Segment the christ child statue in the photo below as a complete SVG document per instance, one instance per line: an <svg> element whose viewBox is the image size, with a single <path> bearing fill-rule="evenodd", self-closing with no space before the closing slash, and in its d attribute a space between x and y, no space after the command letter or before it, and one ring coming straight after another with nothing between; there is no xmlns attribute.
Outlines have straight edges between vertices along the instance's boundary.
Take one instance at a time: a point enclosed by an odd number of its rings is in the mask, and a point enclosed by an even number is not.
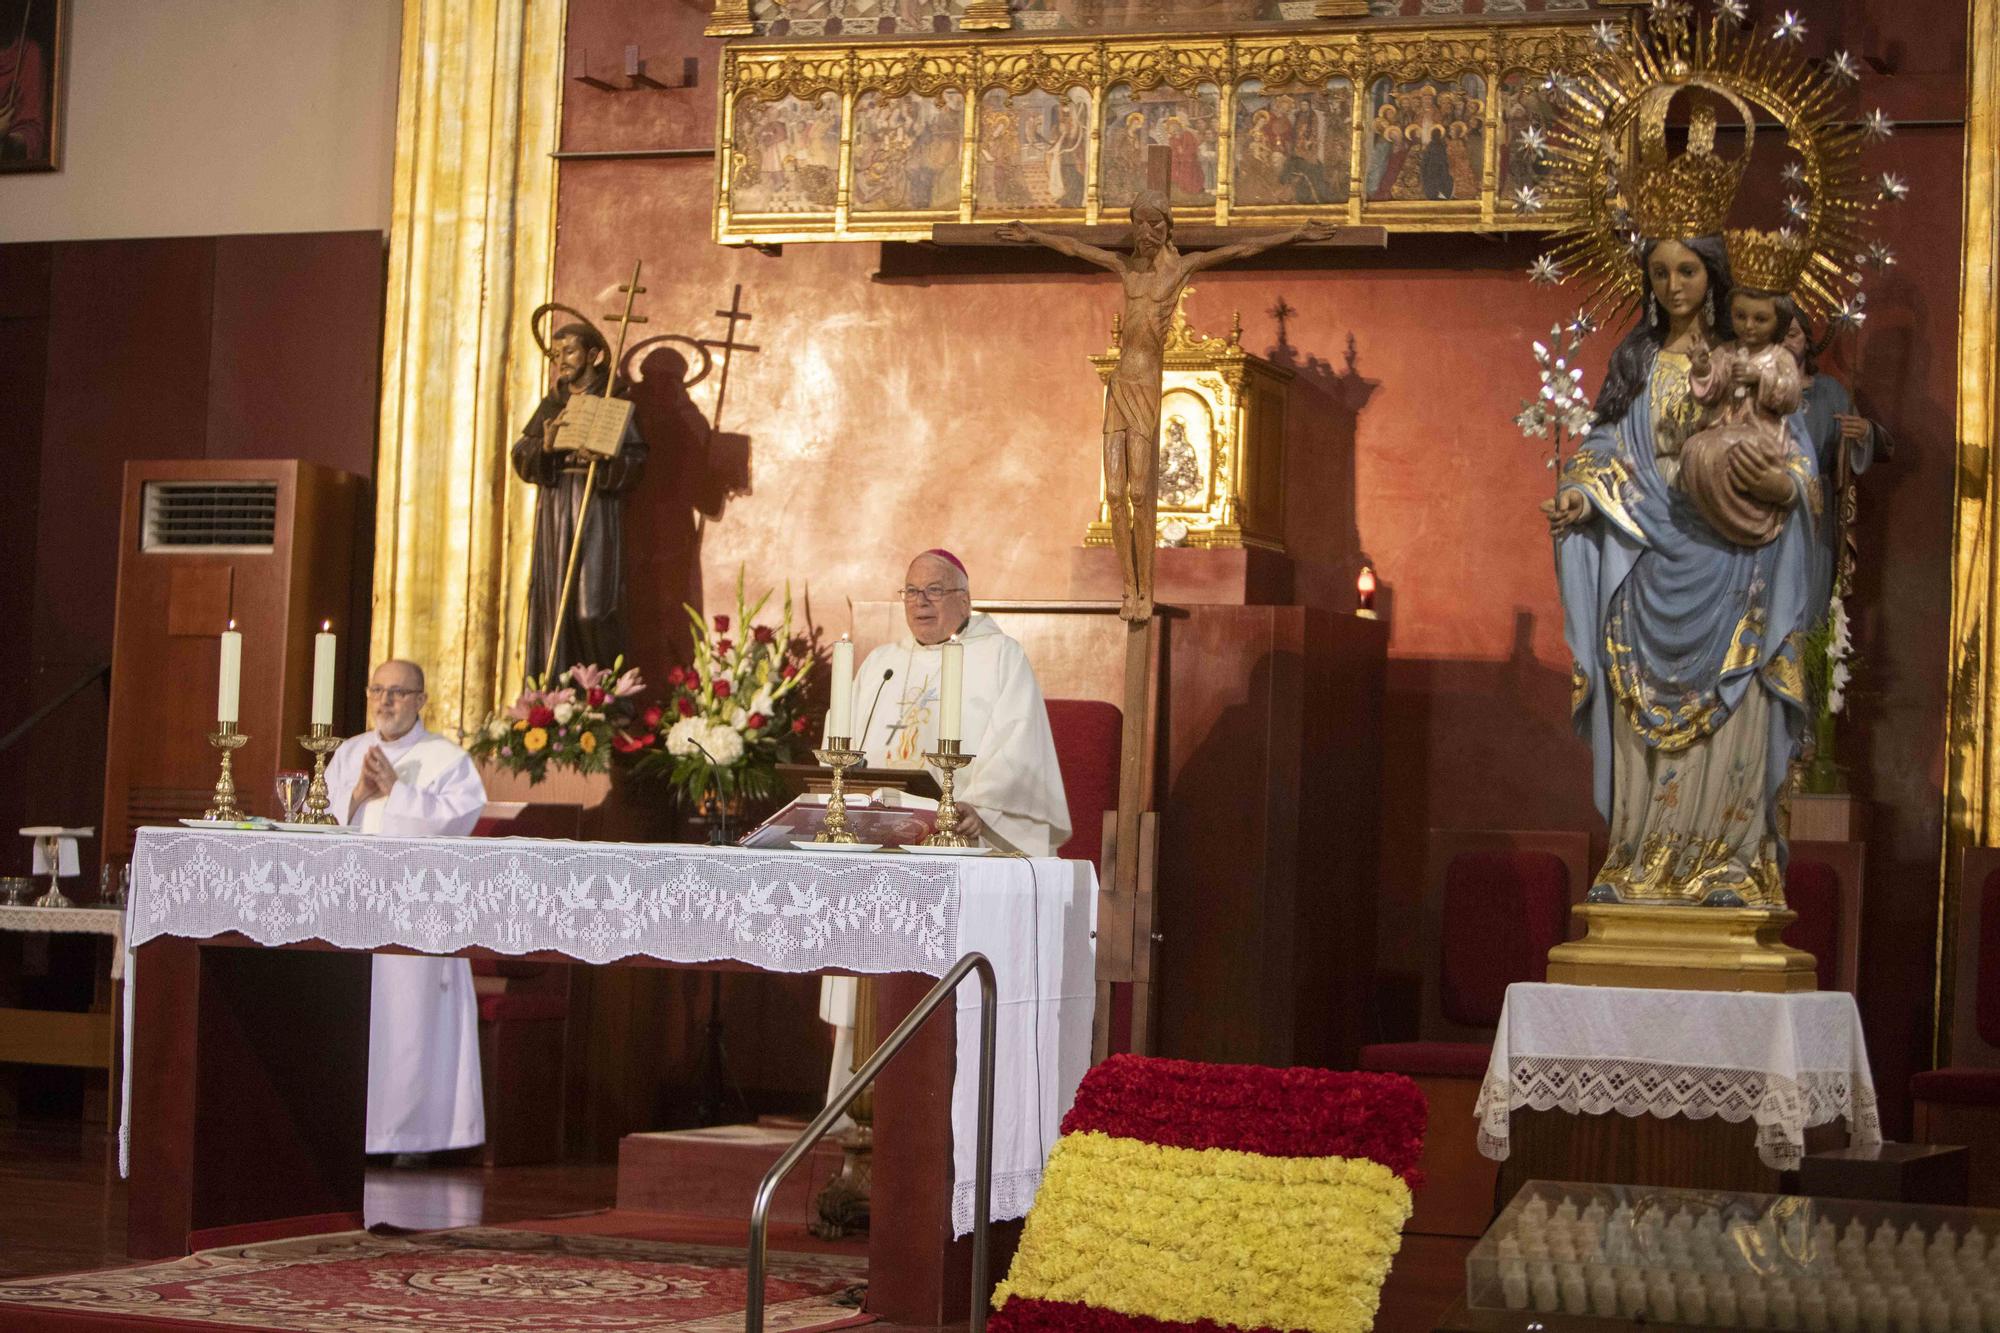
<svg viewBox="0 0 2000 1333"><path fill-rule="evenodd" d="M1691 359L1689 388L1706 409L1703 428L1688 438L1681 450L1679 484L1720 536L1741 546L1761 546L1775 538L1798 494L1788 467L1795 449L1785 421L1800 406L1803 384L1800 365L1781 340L1794 318L1789 302L1774 294L1739 288L1732 295L1729 308L1736 338L1713 349L1698 346Z"/></svg>

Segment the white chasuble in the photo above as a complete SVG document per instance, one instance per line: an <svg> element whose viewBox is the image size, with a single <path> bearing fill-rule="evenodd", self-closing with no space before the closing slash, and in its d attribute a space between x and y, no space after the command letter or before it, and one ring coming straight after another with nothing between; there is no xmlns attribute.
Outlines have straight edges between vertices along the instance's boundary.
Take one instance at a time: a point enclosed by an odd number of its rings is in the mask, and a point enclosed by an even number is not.
<svg viewBox="0 0 2000 1333"><path fill-rule="evenodd" d="M985 613L974 613L958 637L964 648L960 747L975 758L956 774L954 798L976 811L995 841L1034 858L1052 857L1071 834L1067 801L1042 692L1023 648ZM941 699L941 648L921 645L908 635L871 652L858 671L851 703L864 728L861 744L870 767L915 769L924 767L922 755L935 750ZM820 1017L835 1026L835 1056L828 1099L848 1080L857 989L854 979L830 977L823 980Z"/></svg>
<svg viewBox="0 0 2000 1333"><path fill-rule="evenodd" d="M370 1154L441 1151L478 1145L485 1137L475 993L467 959L386 955L374 958L369 1047L366 1148ZM372 731L347 739L329 762L327 777L331 810L337 819L366 833L408 836L460 836L472 832L487 798L477 769L463 749L419 725L393 742ZM389 797L369 799L355 812L348 805L369 748L380 745L398 773Z"/></svg>

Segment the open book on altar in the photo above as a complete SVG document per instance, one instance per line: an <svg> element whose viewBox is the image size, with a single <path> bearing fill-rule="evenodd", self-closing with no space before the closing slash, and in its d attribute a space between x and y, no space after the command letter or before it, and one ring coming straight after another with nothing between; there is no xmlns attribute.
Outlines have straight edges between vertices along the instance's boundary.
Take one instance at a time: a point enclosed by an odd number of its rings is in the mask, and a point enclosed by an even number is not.
<svg viewBox="0 0 2000 1333"><path fill-rule="evenodd" d="M935 828L935 802L891 790L880 790L871 796L851 791L845 797L847 823L857 842L885 847L899 847L918 844ZM801 794L740 840L740 845L753 848L789 848L796 842L811 841L823 828L828 795L819 791Z"/></svg>

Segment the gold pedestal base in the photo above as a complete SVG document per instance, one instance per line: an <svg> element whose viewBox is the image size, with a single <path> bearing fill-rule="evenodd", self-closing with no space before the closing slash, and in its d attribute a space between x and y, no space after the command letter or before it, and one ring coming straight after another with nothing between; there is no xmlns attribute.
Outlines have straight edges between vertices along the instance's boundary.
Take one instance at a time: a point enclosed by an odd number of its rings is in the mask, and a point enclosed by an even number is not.
<svg viewBox="0 0 2000 1333"><path fill-rule="evenodd" d="M1779 937L1797 915L1787 909L1659 907L1611 904L1582 904L1573 911L1586 927L1586 938L1558 945L1550 951L1547 978L1550 983L1668 989L1785 993L1818 989L1813 956L1783 944Z"/></svg>

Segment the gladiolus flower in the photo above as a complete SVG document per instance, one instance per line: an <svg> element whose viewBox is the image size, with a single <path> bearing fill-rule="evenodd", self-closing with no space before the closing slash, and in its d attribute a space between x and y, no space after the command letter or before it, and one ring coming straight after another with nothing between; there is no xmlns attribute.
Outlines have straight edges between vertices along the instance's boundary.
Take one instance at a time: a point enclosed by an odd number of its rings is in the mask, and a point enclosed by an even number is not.
<svg viewBox="0 0 2000 1333"><path fill-rule="evenodd" d="M755 641L760 644L769 644L775 641L775 632L768 626L759 625L753 628L753 636Z"/></svg>
<svg viewBox="0 0 2000 1333"><path fill-rule="evenodd" d="M527 720L532 728L541 729L551 726L556 720L554 709L544 705L532 709Z"/></svg>
<svg viewBox="0 0 2000 1333"><path fill-rule="evenodd" d="M763 728L767 722L766 717L761 713L752 712L746 719L746 728L753 731Z"/></svg>
<svg viewBox="0 0 2000 1333"><path fill-rule="evenodd" d="M716 653L720 656L727 656L734 650L734 644L732 639L724 637L717 640L715 647Z"/></svg>
<svg viewBox="0 0 2000 1333"><path fill-rule="evenodd" d="M692 717L696 711L693 701L685 696L677 700L677 710L682 717Z"/></svg>
<svg viewBox="0 0 2000 1333"><path fill-rule="evenodd" d="M687 672L683 667L675 666L668 673L667 678L669 685L680 686L687 680Z"/></svg>
<svg viewBox="0 0 2000 1333"><path fill-rule="evenodd" d="M712 688L716 699L726 699L730 696L732 688L729 680L724 679L715 681Z"/></svg>
<svg viewBox="0 0 2000 1333"><path fill-rule="evenodd" d="M787 680L792 679L797 673L797 668L795 664L788 662L782 666L780 673L781 678Z"/></svg>
<svg viewBox="0 0 2000 1333"><path fill-rule="evenodd" d="M730 626L730 618L726 615L716 615L713 619L714 629L717 634L726 634Z"/></svg>
<svg viewBox="0 0 2000 1333"><path fill-rule="evenodd" d="M647 729L656 729L664 715L664 708L660 705L653 705L645 710L642 716L642 722Z"/></svg>
<svg viewBox="0 0 2000 1333"><path fill-rule="evenodd" d="M791 729L794 734L804 733L807 728L807 723L805 718L801 717L794 720Z"/></svg>

